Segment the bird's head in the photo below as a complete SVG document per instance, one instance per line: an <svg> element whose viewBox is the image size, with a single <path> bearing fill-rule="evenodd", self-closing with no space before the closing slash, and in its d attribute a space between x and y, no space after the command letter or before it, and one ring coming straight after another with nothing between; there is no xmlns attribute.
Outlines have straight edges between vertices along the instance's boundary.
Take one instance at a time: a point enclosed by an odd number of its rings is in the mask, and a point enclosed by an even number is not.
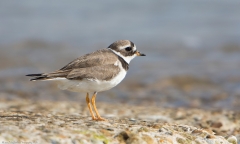
<svg viewBox="0 0 240 144"><path fill-rule="evenodd" d="M121 40L117 41L111 44L108 48L110 49L116 54L121 57L128 63L130 63L131 60L137 56L146 56L146 55L139 52L136 48L135 44L132 42L128 40Z"/></svg>

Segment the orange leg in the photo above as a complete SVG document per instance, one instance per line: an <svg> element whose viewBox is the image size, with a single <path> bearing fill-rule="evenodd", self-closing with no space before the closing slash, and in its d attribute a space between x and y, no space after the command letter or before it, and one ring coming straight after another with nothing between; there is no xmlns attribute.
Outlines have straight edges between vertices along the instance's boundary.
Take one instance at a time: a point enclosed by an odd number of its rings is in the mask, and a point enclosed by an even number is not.
<svg viewBox="0 0 240 144"><path fill-rule="evenodd" d="M91 101L95 112L97 116L98 117L94 120L101 121L108 121L100 116L96 107L95 101L97 93L93 93L95 94L93 95Z"/></svg>
<svg viewBox="0 0 240 144"><path fill-rule="evenodd" d="M87 104L92 117L92 120L96 120L96 117L95 117L91 107L90 99L89 98L89 94L87 92L86 98L86 102Z"/></svg>

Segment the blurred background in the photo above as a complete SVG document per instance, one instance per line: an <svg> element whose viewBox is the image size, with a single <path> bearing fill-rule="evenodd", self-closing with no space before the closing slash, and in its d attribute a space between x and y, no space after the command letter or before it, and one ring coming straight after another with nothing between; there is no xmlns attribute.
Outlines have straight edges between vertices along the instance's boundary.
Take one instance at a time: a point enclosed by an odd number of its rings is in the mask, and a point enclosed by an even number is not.
<svg viewBox="0 0 240 144"><path fill-rule="evenodd" d="M0 1L0 99L15 100L29 100L75 101L81 104L85 103L85 94L59 90L52 82L29 82L29 78L24 75L31 73L48 72L59 69L77 57L96 50L107 47L114 41L122 39L128 39L134 42L139 50L148 56L135 58L131 63L129 71L125 79L115 88L98 94L97 101L109 103L126 103L136 105L153 105L161 107L195 107L200 108L240 110L240 2L236 0L215 0L211 1L205 0L191 1L187 0L179 1L161 1L127 0L114 2L105 0L92 2L88 1L49 1L45 0L37 1Z"/></svg>

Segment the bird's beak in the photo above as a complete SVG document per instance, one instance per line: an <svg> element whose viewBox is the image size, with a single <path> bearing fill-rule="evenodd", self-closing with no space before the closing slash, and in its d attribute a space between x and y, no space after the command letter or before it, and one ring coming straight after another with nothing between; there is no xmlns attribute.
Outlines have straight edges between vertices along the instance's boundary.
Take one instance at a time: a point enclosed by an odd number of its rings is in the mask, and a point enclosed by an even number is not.
<svg viewBox="0 0 240 144"><path fill-rule="evenodd" d="M141 53L138 51L137 51L134 53L138 56L146 56L146 55Z"/></svg>

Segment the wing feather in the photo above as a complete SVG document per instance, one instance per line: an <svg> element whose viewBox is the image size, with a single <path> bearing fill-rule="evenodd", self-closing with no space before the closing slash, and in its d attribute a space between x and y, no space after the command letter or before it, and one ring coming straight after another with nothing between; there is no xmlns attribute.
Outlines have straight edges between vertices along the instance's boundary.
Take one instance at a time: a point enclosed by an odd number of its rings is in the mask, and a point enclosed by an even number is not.
<svg viewBox="0 0 240 144"><path fill-rule="evenodd" d="M81 80L85 78L87 79L104 80L109 80L111 79L119 73L120 69L119 67L112 64L110 65L105 65L92 67L82 68L75 69L70 72L67 76L66 78L68 79L77 80Z"/></svg>
<svg viewBox="0 0 240 144"><path fill-rule="evenodd" d="M78 68L82 68L98 66L103 65L114 64L117 60L118 59L116 55L111 50L107 49L103 49L99 50L89 54L87 54L76 59L68 64L59 70L65 70Z"/></svg>

